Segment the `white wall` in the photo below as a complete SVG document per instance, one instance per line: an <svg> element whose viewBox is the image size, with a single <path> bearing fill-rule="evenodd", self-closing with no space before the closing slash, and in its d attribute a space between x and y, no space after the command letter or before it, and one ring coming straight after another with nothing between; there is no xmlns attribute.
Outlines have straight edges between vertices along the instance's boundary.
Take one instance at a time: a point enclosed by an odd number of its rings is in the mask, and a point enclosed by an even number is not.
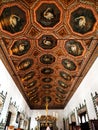
<svg viewBox="0 0 98 130"><path fill-rule="evenodd" d="M4 94L7 92L7 95L4 105L2 112L2 114L0 116L0 121L1 123L2 118L4 122L7 114L7 112L10 100L11 96L12 98L12 102L16 102L16 106L18 106L18 110L22 112L23 110L29 118L30 114L30 110L27 104L19 91L11 77L5 67L1 60L0 61L0 92L2 92L3 90Z"/></svg>
<svg viewBox="0 0 98 130"><path fill-rule="evenodd" d="M57 126L59 130L60 130L61 127L63 130L63 122L64 114L64 110L63 109L59 110L54 110L56 109L52 110L48 110L48 115L53 115L53 111L54 112L58 113ZM41 115L45 115L46 113L45 112L47 111L43 110L32 110L31 113L32 117L31 115L31 128L33 128L33 130L34 130L37 124L37 121L35 119L38 113L38 111Z"/></svg>
<svg viewBox="0 0 98 130"><path fill-rule="evenodd" d="M95 94L95 90L96 91L98 92L98 57L89 71L80 85L75 93L72 97L68 104L67 105L64 110L64 113L65 117L68 117L74 109L77 109L75 108L80 106L78 105L84 103L84 98L86 101L86 103L89 116L89 119L93 119L95 118L96 120L96 116L93 103L91 96L91 93Z"/></svg>

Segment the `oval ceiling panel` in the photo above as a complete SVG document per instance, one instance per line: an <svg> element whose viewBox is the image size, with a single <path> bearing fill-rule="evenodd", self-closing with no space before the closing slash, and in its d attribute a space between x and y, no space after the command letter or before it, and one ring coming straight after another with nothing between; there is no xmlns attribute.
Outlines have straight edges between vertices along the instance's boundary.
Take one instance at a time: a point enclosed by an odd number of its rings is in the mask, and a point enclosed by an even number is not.
<svg viewBox="0 0 98 130"><path fill-rule="evenodd" d="M33 60L28 58L24 60L18 65L18 69L21 70L25 70L31 67L33 63Z"/></svg>
<svg viewBox="0 0 98 130"><path fill-rule="evenodd" d="M62 71L60 71L60 76L66 80L69 81L71 80L71 76L68 74Z"/></svg>
<svg viewBox="0 0 98 130"><path fill-rule="evenodd" d="M90 31L92 31L93 28L96 21L95 17L91 9L88 9L83 7L79 7L79 8L75 10L75 11L71 13L70 22L70 24L73 30L74 31L81 34L84 34Z"/></svg>
<svg viewBox="0 0 98 130"><path fill-rule="evenodd" d="M51 90L47 90L43 93L48 94L52 93L51 92Z"/></svg>
<svg viewBox="0 0 98 130"><path fill-rule="evenodd" d="M74 62L68 59L63 59L62 61L62 65L67 69L71 71L74 71L76 68L76 66Z"/></svg>
<svg viewBox="0 0 98 130"><path fill-rule="evenodd" d="M42 86L44 89L48 89L52 88L52 85L48 84L46 84Z"/></svg>
<svg viewBox="0 0 98 130"><path fill-rule="evenodd" d="M36 94L32 95L31 94L30 100L32 100L37 97L39 96Z"/></svg>
<svg viewBox="0 0 98 130"><path fill-rule="evenodd" d="M49 96L44 96L46 97L42 97L44 98L42 99L44 103L48 102L49 104L51 102L52 98Z"/></svg>
<svg viewBox="0 0 98 130"><path fill-rule="evenodd" d="M40 57L40 61L44 64L53 64L51 63L55 62L55 57L53 55L49 54L45 54Z"/></svg>
<svg viewBox="0 0 98 130"><path fill-rule="evenodd" d="M56 96L61 99L64 99L66 97L61 94L57 93Z"/></svg>
<svg viewBox="0 0 98 130"><path fill-rule="evenodd" d="M33 98L32 101L34 103L38 103L39 101L38 95L37 97Z"/></svg>
<svg viewBox="0 0 98 130"><path fill-rule="evenodd" d="M33 103L38 103L39 102L39 98L35 98L37 99L33 100Z"/></svg>
<svg viewBox="0 0 98 130"><path fill-rule="evenodd" d="M57 40L54 36L50 35L43 35L38 41L39 46L44 49L51 49L55 47L56 45L57 47Z"/></svg>
<svg viewBox="0 0 98 130"><path fill-rule="evenodd" d="M37 22L43 26L44 27L52 27L57 24L60 20L60 11L57 6L53 3L48 2L50 3L44 3L38 8L36 12L36 16Z"/></svg>
<svg viewBox="0 0 98 130"><path fill-rule="evenodd" d="M35 86L35 85L37 82L37 80L33 80L33 81L27 84L27 88L31 88L31 87Z"/></svg>
<svg viewBox="0 0 98 130"><path fill-rule="evenodd" d="M56 87L57 91L61 93L62 94L66 94L66 91L64 90L60 87Z"/></svg>
<svg viewBox="0 0 98 130"><path fill-rule="evenodd" d="M64 89L68 87L68 85L63 82L64 81L58 80L58 84L63 88L64 88Z"/></svg>
<svg viewBox="0 0 98 130"><path fill-rule="evenodd" d="M62 103L64 101L58 98L57 98L55 99L57 103Z"/></svg>
<svg viewBox="0 0 98 130"><path fill-rule="evenodd" d="M52 74L54 71L52 68L46 67L42 69L41 72L41 73L46 74Z"/></svg>
<svg viewBox="0 0 98 130"><path fill-rule="evenodd" d="M52 81L52 78L43 78L42 81L48 83Z"/></svg>
<svg viewBox="0 0 98 130"><path fill-rule="evenodd" d="M0 17L0 22L3 30L4 30L11 33L12 34L22 31L22 30L24 27L26 23L26 15L24 11L17 6L11 6L13 7L8 8L10 7L5 8L2 13Z"/></svg>
<svg viewBox="0 0 98 130"><path fill-rule="evenodd" d="M32 71L28 73L22 78L23 81L27 81L31 79L31 77L32 79L35 74L35 73L36 72Z"/></svg>
<svg viewBox="0 0 98 130"><path fill-rule="evenodd" d="M82 55L82 54L84 50L84 49L81 44L81 43L77 41L72 39L72 40L67 41L65 45L65 49L66 49L68 53L74 56L78 56Z"/></svg>
<svg viewBox="0 0 98 130"><path fill-rule="evenodd" d="M15 41L12 47L11 48L11 53L14 55L21 56L27 53L27 52L30 48L30 41L23 39L21 40Z"/></svg>
<svg viewBox="0 0 98 130"><path fill-rule="evenodd" d="M38 88L39 87L35 87L35 88L27 90L26 91L29 96L35 94L37 92Z"/></svg>

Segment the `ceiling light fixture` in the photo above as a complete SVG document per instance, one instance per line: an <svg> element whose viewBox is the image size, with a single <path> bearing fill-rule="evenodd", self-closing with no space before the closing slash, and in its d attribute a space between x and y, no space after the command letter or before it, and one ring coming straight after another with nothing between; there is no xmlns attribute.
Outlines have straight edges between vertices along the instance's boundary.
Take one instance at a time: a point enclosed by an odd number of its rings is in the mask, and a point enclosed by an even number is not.
<svg viewBox="0 0 98 130"><path fill-rule="evenodd" d="M58 113L54 112L53 111L53 115L48 115L48 110L49 102L47 98L46 97L46 101L45 105L46 109L45 108L46 115L41 115L39 111L37 114L37 118L36 116L35 120L41 123L46 123L44 124L49 125L51 123L57 122L56 121L58 118Z"/></svg>

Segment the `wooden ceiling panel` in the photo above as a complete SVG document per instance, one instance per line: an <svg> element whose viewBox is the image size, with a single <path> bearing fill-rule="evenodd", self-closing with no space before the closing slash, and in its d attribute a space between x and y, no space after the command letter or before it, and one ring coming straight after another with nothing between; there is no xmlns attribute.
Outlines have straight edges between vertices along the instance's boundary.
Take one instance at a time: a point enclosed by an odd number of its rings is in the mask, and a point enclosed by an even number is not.
<svg viewBox="0 0 98 130"><path fill-rule="evenodd" d="M84 77L87 72L89 66L91 66L86 63L90 63L91 59L93 62L95 58L95 51L97 47L97 38L96 34L98 26L98 17L97 10L91 5L96 4L92 0L87 3L82 2L78 0L79 1L72 0L68 1L58 0L57 1L53 0L49 1L45 0L31 1L27 1L23 0L24 1L20 1L12 1L6 2L1 5L0 16L0 31L1 29L0 36L1 42L0 49L2 53L2 59L6 65L8 70L13 78L15 82L21 93L24 97L31 109L41 109L45 108L45 103L47 99L49 103L49 109L59 109L64 108Z"/></svg>

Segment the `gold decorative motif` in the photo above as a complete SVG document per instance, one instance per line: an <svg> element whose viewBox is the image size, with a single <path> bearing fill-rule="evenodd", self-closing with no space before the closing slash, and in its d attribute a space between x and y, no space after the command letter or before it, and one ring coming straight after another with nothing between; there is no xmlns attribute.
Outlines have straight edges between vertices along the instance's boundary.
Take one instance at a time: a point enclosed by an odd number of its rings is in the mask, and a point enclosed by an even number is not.
<svg viewBox="0 0 98 130"><path fill-rule="evenodd" d="M44 12L43 15L46 19L50 20L54 18L54 14L52 13L52 9L51 8L47 8Z"/></svg>
<svg viewBox="0 0 98 130"><path fill-rule="evenodd" d="M16 27L19 21L20 21L20 17L16 15L12 14L10 17L9 22L11 23L9 23L14 29L15 25Z"/></svg>
<svg viewBox="0 0 98 130"><path fill-rule="evenodd" d="M76 18L75 19L76 23L78 20L79 27L82 28L86 26L86 20L85 16L80 16Z"/></svg>

